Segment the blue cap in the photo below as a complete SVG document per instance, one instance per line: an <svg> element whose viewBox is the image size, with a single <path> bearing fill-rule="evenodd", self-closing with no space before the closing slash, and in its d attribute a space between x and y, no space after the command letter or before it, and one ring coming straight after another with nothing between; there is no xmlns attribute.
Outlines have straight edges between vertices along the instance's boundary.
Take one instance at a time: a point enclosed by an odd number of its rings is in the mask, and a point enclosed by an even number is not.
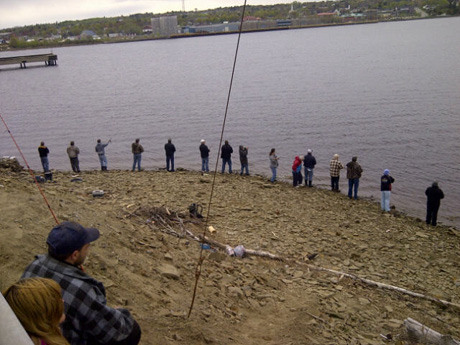
<svg viewBox="0 0 460 345"><path fill-rule="evenodd" d="M385 169L384 171L384 175L389 175L390 172L389 169Z"/></svg>
<svg viewBox="0 0 460 345"><path fill-rule="evenodd" d="M69 255L83 247L85 245L98 239L100 235L99 230L95 228L86 228L75 222L66 221L61 223L53 228L49 234L46 242L51 248L56 255Z"/></svg>

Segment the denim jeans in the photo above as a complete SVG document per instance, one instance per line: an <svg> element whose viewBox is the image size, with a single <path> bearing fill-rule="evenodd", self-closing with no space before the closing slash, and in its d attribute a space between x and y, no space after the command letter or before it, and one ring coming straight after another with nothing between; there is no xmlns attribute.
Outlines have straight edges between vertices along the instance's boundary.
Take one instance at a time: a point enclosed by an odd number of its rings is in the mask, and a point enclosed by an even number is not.
<svg viewBox="0 0 460 345"><path fill-rule="evenodd" d="M277 173L277 168L275 167L270 167L272 172L271 182L272 182L276 181Z"/></svg>
<svg viewBox="0 0 460 345"><path fill-rule="evenodd" d="M42 165L44 172L50 171L49 170L49 164L48 157L41 157L40 156Z"/></svg>
<svg viewBox="0 0 460 345"><path fill-rule="evenodd" d="M133 154L133 162L132 171L135 171L136 164L139 172L141 169L141 160L142 154L140 153L138 154Z"/></svg>
<svg viewBox="0 0 460 345"><path fill-rule="evenodd" d="M202 172L209 172L209 157L205 157L207 158L202 158Z"/></svg>
<svg viewBox="0 0 460 345"><path fill-rule="evenodd" d="M306 186L308 181L312 181L313 177L313 169L311 169L306 167L304 168L305 178L305 182Z"/></svg>
<svg viewBox="0 0 460 345"><path fill-rule="evenodd" d="M99 154L99 157L101 168L106 167L107 167L107 159L105 155L106 154Z"/></svg>
<svg viewBox="0 0 460 345"><path fill-rule="evenodd" d="M231 158L225 159L226 158L222 158L222 168L221 172L224 173L225 171L225 167L228 162L229 170L230 175L232 172L232 163Z"/></svg>
<svg viewBox="0 0 460 345"><path fill-rule="evenodd" d="M353 195L352 193L354 192L354 199L358 199L358 193L359 183L359 179L357 178L353 179L348 179L348 197L351 199Z"/></svg>
<svg viewBox="0 0 460 345"><path fill-rule="evenodd" d="M241 166L241 170L240 175L242 175L244 171L246 171L245 174L248 175L249 175L248 164L242 164Z"/></svg>
<svg viewBox="0 0 460 345"><path fill-rule="evenodd" d="M390 203L391 191L381 191L381 210L389 212L390 210Z"/></svg>
<svg viewBox="0 0 460 345"><path fill-rule="evenodd" d="M174 168L174 156L166 156L166 170L169 171L175 171Z"/></svg>

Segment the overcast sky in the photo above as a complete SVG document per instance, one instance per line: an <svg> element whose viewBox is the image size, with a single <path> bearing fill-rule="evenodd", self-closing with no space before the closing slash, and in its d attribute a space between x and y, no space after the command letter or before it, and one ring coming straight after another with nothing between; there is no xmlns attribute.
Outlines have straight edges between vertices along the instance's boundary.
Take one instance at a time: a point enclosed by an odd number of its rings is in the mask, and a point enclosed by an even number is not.
<svg viewBox="0 0 460 345"><path fill-rule="evenodd" d="M10 28L16 26L59 22L67 20L71 20L84 19L96 17L111 17L149 12L158 13L163 13L169 11L182 11L182 0L0 0L0 29ZM242 6L245 0L185 0L185 11L213 9L219 7L238 6ZM290 3L290 1L284 0L247 0L247 5L267 5L281 3Z"/></svg>

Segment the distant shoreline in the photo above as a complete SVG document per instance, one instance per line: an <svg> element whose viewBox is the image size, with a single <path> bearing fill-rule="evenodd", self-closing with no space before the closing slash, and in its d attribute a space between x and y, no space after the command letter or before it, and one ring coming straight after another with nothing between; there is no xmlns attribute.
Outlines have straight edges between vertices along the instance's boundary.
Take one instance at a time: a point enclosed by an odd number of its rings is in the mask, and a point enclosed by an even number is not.
<svg viewBox="0 0 460 345"><path fill-rule="evenodd" d="M238 34L240 31L229 31L227 32L211 32L187 34L178 34L167 37L148 37L124 39L120 40L94 41L90 42L86 41L81 43L77 42L64 42L60 44L54 44L52 43L41 46L14 48L7 47L7 50L0 46L0 51L12 51L31 50L53 48L58 48L78 46L89 45L111 44L126 43L173 39L187 38L213 36ZM293 30L314 28L333 27L339 26L362 25L384 23L404 21L453 18L458 16L441 16L436 17L414 18L403 18L388 20L370 20L357 22L339 23L333 23L315 24L299 26L287 26L270 28L256 29L250 29L244 30L240 33L268 32L271 31L276 31Z"/></svg>

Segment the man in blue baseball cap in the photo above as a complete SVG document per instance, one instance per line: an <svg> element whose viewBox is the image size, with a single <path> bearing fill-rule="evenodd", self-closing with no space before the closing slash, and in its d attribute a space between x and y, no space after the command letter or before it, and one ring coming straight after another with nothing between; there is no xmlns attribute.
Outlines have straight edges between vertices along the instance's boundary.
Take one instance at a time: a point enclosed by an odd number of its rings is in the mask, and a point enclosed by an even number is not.
<svg viewBox="0 0 460 345"><path fill-rule="evenodd" d="M66 316L65 320L61 325L63 334L71 345L93 345L102 344L125 345L136 345L140 342L141 332L139 325L132 317L128 310L120 308L112 308L107 305L104 285L85 273L81 266L88 255L91 243L99 238L100 234L97 228L86 228L75 222L62 222L51 230L47 239L48 255L37 255L35 260L26 269L21 278L38 277L51 278L60 284L62 290Z"/></svg>

